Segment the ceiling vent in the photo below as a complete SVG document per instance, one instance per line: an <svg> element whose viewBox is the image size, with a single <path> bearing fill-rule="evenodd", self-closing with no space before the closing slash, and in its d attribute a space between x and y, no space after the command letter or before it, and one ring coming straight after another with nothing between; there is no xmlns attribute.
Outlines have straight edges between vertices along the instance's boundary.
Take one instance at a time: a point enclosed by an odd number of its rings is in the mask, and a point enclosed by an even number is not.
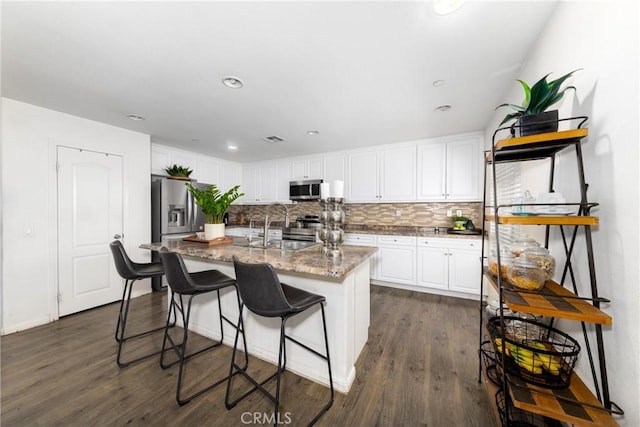
<svg viewBox="0 0 640 427"><path fill-rule="evenodd" d="M273 136L264 137L263 140L272 144L284 142L284 139L278 136L273 135Z"/></svg>

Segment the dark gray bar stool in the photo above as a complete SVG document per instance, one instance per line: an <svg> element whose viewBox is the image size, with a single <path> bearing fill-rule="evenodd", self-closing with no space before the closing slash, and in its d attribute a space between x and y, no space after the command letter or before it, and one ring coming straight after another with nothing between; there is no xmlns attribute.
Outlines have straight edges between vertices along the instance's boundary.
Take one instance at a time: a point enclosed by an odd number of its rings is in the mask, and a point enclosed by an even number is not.
<svg viewBox="0 0 640 427"><path fill-rule="evenodd" d="M125 280L115 334L115 338L118 343L117 360L118 366L124 367L130 364L160 353L160 351L156 351L142 356L126 362L121 361L122 350L125 342L131 339L139 338L157 331L166 329L166 325L125 337L131 294L133 285L137 280L150 278L161 277L164 273L164 269L162 263L158 262L144 263L136 263L129 258L121 242L117 240L110 243L110 247L118 274Z"/></svg>
<svg viewBox="0 0 640 427"><path fill-rule="evenodd" d="M280 384L281 374L286 370L286 357L285 338L327 361L330 386L330 396L328 401L308 425L313 425L333 404L334 393L329 351L324 307L325 297L290 286L280 282L271 264L250 264L241 262L234 255L233 259L238 289L242 301L239 320L239 326L236 335L225 400L226 409L231 409L239 402L258 389L275 403L274 414L278 414L280 399ZM245 333L242 321L242 314L244 306L257 315L268 317L280 317L281 321L278 363L276 372L265 380L259 383L246 372L247 366L243 368L235 364L235 355L237 348L239 332ZM325 344L325 354L322 354L289 336L284 331L288 319L316 305L320 305L322 316L323 329ZM254 387L234 401L229 401L232 378L238 372L249 381ZM262 386L276 377L276 387L275 396ZM276 426L278 420L276 415Z"/></svg>
<svg viewBox="0 0 640 427"><path fill-rule="evenodd" d="M169 315L167 319L167 326L165 331L161 353L160 366L165 369L179 362L179 369L176 394L176 400L179 405L184 405L193 399L227 380L227 376L203 388L187 397L182 397L181 392L184 376L184 364L187 359L219 346L223 343L224 335L223 320L236 329L239 327L223 315L220 299L220 290L229 287L236 287L236 280L217 270L210 270L192 273L188 272L180 254L169 252L164 246L159 252L171 293L170 315L172 311L175 317L179 311L183 324L183 335L181 343L176 343L169 333ZM220 341L192 353L187 353L188 329L193 300L196 296L215 291L217 295L221 336ZM165 351L173 349L178 357L178 360L171 363L165 363ZM183 296L188 296L186 311L183 302ZM248 362L248 356L245 351L245 368ZM240 299L236 288L236 295L240 309ZM171 344L167 348L167 342Z"/></svg>

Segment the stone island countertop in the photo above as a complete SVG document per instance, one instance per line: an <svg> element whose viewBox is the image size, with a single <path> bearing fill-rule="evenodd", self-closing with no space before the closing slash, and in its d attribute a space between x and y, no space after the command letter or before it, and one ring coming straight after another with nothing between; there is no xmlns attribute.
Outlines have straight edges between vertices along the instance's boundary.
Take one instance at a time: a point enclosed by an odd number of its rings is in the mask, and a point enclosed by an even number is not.
<svg viewBox="0 0 640 427"><path fill-rule="evenodd" d="M283 250L276 248L243 247L238 245L243 242L243 238L234 238L234 244L228 244L211 246L201 243L193 243L175 239L167 240L160 242L139 245L142 248L157 251L164 246L171 251L187 256L207 260L227 262L231 263L233 255L237 256L240 261L254 263L270 263L277 271L314 275L340 280L378 250L374 247L342 245L344 256L340 261L334 261L323 256L320 252L321 244L298 250Z"/></svg>

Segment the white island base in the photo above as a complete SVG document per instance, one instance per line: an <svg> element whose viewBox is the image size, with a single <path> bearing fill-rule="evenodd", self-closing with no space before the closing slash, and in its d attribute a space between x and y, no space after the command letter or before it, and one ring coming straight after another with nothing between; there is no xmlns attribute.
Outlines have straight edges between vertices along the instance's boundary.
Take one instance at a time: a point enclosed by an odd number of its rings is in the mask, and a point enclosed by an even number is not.
<svg viewBox="0 0 640 427"><path fill-rule="evenodd" d="M315 275L277 271L281 282L314 293L322 295L326 298L325 310L334 389L347 394L355 378L355 363L367 340L370 320L370 276L369 257L340 279ZM260 317L244 309L244 323L249 354L277 365L280 325L280 319ZM324 354L324 345L320 307L318 306L288 319L286 328L287 334ZM221 337L216 292L194 297L190 326L191 330L206 337L217 340ZM329 385L326 361L292 343L287 341L287 370L324 385ZM217 269L231 277L235 277L233 265L227 262L207 261L185 256L185 264L190 272ZM223 314L235 323L238 319L238 310L235 291L229 288L220 292ZM223 343L233 347L235 329L225 323Z"/></svg>

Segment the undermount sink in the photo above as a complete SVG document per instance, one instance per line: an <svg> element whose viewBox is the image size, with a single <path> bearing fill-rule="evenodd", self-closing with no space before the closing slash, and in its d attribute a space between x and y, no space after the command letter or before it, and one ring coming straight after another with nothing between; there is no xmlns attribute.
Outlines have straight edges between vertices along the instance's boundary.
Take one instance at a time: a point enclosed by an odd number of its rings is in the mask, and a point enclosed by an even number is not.
<svg viewBox="0 0 640 427"><path fill-rule="evenodd" d="M234 241L233 245L237 246L246 247L263 248L268 249L270 248L275 249L279 249L295 251L305 249L319 244L316 242L303 241L289 240L271 240L266 247L263 244L262 239L257 239L250 242L246 240L238 239Z"/></svg>

